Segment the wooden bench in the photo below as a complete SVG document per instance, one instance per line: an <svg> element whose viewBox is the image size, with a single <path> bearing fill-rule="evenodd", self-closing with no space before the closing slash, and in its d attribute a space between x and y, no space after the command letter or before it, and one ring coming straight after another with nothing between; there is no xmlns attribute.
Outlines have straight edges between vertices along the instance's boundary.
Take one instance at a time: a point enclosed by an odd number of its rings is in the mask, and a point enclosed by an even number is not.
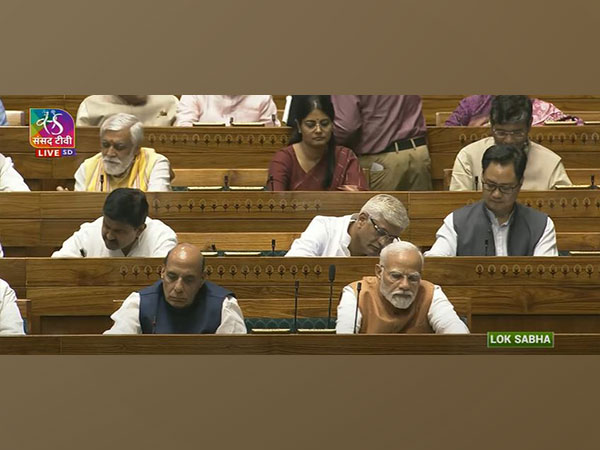
<svg viewBox="0 0 600 450"><path fill-rule="evenodd" d="M146 128L144 145L152 147L169 159L173 169L225 168L234 169L266 169L276 151L287 145L291 131L290 127L269 127L265 128L239 127L172 128ZM0 132L0 147L5 155L13 158L16 167L33 189L52 190L59 184L71 183L75 172L83 160L99 152L98 128L91 127L78 129L76 139L78 156L47 159L36 158L33 149L29 144L27 127L1 127ZM535 127L530 134L532 140L551 149L561 156L565 167L572 169L582 169L600 167L600 126L565 126ZM432 162L432 176L435 190L443 190L443 169L453 166L457 153L466 145L489 135L489 127L431 127L427 132L429 149Z"/></svg>
<svg viewBox="0 0 600 450"><path fill-rule="evenodd" d="M26 114L26 120L29 120L29 108L60 108L66 110L75 118L79 105L87 95L75 95L67 94L65 95L2 95L2 101L7 109L25 110ZM538 98L554 104L563 111L574 111L583 112L600 110L600 96L584 95L539 95L531 94L530 98ZM436 125L436 113L440 111L454 111L461 100L471 94L461 94L457 95L422 95L422 111L428 125ZM281 119L286 100L284 95L272 95L278 109L278 115ZM174 94L179 98L181 94Z"/></svg>
<svg viewBox="0 0 600 450"><path fill-rule="evenodd" d="M594 186L598 186L598 183L600 183L600 168L590 168L588 169L566 169L567 174L574 185L591 185L593 179ZM444 184L443 186L445 191L449 190L450 185L452 177L452 168L447 168L443 170L444 174Z"/></svg>
<svg viewBox="0 0 600 450"><path fill-rule="evenodd" d="M78 95L66 94L64 95L2 95L2 100L6 109L12 109L23 110L25 113L26 124L29 119L29 108L59 108L67 111L75 120L76 118L78 109L81 103L88 95ZM286 100L285 95L273 95L273 99L278 109L278 119L282 118ZM173 94L180 98L181 94Z"/></svg>
<svg viewBox="0 0 600 450"><path fill-rule="evenodd" d="M568 116L578 117L584 121L584 123L589 122L596 122L600 121L600 111L563 111L564 114ZM444 111L442 112L436 112L435 117L435 126L440 127L445 126L445 123L453 113L450 111Z"/></svg>
<svg viewBox="0 0 600 450"><path fill-rule="evenodd" d="M481 332L492 330L541 330L561 332L600 332L600 269L587 258L495 258L464 258L427 258L422 278L442 286L448 298L467 297L471 299L472 331ZM78 260L76 264L67 259L32 258L26 260L27 298L31 300L31 327L33 332L46 334L99 333L113 325L108 316L118 308L113 299L123 299L132 292L149 285L158 279L162 268L162 259L115 258ZM298 317L326 317L329 303L328 266L333 263L337 267L333 302L334 312L343 286L373 273L377 258L206 258L206 279L233 290L246 317L262 317L289 318L294 316L294 281L299 280Z"/></svg>
<svg viewBox="0 0 600 450"><path fill-rule="evenodd" d="M486 334L451 335L417 334L372 335L183 335L165 335L109 336L81 335L9 337L0 337L0 354L5 355L225 355L413 355L594 355L600 354L600 334L571 333L554 335L554 348L488 348ZM315 370L321 370L322 366L315 366ZM265 375L272 376L270 372L265 371Z"/></svg>
<svg viewBox="0 0 600 450"><path fill-rule="evenodd" d="M216 237L205 236L217 246L215 239L227 239L223 233L301 233L316 215L341 216L359 211L362 206L374 193L367 192L171 192L167 193L148 193L149 215L165 222L178 233L209 233ZM0 193L0 240L7 256L50 256L52 250L59 246L85 222L94 220L100 216L106 193L43 192L39 193ZM556 226L561 250L599 250L598 221L600 217L600 190L577 191L521 192L519 199L521 203L538 209L550 215ZM391 192L407 206L411 224L401 237L422 247L429 247L434 243L436 232L446 215L463 206L480 200L481 194L477 192ZM265 250L269 250L271 238L267 238Z"/></svg>
<svg viewBox="0 0 600 450"><path fill-rule="evenodd" d="M201 186L223 186L244 187L248 186L253 187L262 187L266 186L268 177L268 169L174 169L175 177L171 184L174 186L184 186L188 187Z"/></svg>

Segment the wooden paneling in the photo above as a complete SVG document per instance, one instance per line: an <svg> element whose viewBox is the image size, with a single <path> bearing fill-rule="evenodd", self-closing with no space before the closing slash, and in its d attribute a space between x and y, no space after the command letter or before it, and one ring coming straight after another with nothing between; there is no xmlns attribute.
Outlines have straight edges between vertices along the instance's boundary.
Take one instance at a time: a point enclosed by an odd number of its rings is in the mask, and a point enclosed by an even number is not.
<svg viewBox="0 0 600 450"><path fill-rule="evenodd" d="M470 297L474 328L481 331L519 329L526 315L531 326L540 329L550 316L569 316L561 321L561 331L579 332L578 321L583 321L585 330L600 321L590 317L600 316L600 267L595 259L574 257L566 258L466 258L427 258L423 278L442 286L449 298ZM113 300L124 300L130 293L158 281L163 259L115 258L74 260L26 259L25 283L16 272L9 277L27 288L21 296L31 300L32 328L34 332L74 333L81 332L98 333L105 330L91 327L105 326L107 317L119 307ZM294 281L299 280L299 317L322 317L326 315L329 297L328 267L332 263L337 267L333 301L334 311L343 287L351 282L374 273L376 258L263 258L209 257L206 261L206 278L233 291L248 317L293 317ZM478 316L485 316L486 323L497 323L497 328L482 329ZM491 321L490 316L506 316L505 320ZM4 259L7 268L12 261L23 262L19 260ZM512 316L520 316L519 321L510 321Z"/></svg>
<svg viewBox="0 0 600 450"><path fill-rule="evenodd" d="M144 145L154 148L169 159L173 169L224 169L267 169L275 152L287 144L291 129L287 127L254 128L250 127L220 127L182 128L146 128ZM98 128L92 127L77 129L77 156L37 160L28 141L28 127L1 127L0 132L0 151L14 159L16 168L27 180L72 179L77 168L81 162L99 151ZM600 166L600 127L595 125L583 126L551 126L534 128L531 133L531 139L551 149L561 156L566 167L570 169L587 169ZM430 127L428 131L428 143L432 161L432 175L435 189L443 190L443 170L452 167L457 153L463 146L489 135L489 127Z"/></svg>
<svg viewBox="0 0 600 450"><path fill-rule="evenodd" d="M365 192L168 192L170 193L147 193L151 217L162 220L179 233L209 233L190 237L196 242L214 244L223 249L222 244L236 242L241 245L240 250L246 249L253 241L240 235L246 233L260 233L260 247L251 250L270 250L270 239L267 233L286 233L285 244L291 242L290 233L301 233L316 215L341 216L357 212L374 193ZM0 204L3 209L3 217L0 221L0 237L7 255L20 255L24 253L12 253L12 247L31 247L33 252L38 247L58 247L85 222L93 221L100 216L106 194L75 192L44 192L40 193L0 193ZM521 192L519 202L548 213L555 223L561 250L598 250L598 221L600 217L600 190L575 191ZM465 205L479 201L481 192L391 192L407 206L411 224L402 237L420 246L428 247L433 244L436 232L447 214ZM231 236L235 241L230 241L226 233L237 233Z"/></svg>

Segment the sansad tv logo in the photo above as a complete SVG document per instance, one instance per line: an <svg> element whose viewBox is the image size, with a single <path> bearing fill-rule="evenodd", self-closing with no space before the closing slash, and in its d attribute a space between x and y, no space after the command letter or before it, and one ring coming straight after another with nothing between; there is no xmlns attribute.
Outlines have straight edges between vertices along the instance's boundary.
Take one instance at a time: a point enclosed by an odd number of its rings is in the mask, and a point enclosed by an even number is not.
<svg viewBox="0 0 600 450"><path fill-rule="evenodd" d="M75 145L75 125L72 116L67 112L61 109L55 108L30 108L30 145L34 147L36 152L36 157L51 157L72 156L76 156Z"/></svg>

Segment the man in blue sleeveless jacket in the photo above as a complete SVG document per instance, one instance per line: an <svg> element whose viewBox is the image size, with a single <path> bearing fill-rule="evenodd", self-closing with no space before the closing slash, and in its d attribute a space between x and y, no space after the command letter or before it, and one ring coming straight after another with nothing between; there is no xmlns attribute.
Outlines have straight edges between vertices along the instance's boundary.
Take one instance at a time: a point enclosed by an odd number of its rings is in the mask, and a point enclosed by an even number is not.
<svg viewBox="0 0 600 450"><path fill-rule="evenodd" d="M213 334L246 333L243 315L233 293L226 289L204 279L204 259L198 247L186 243L178 245L170 251L165 260L165 265L159 281L148 287L129 295L120 308L111 317L114 322L114 326L103 334Z"/></svg>
<svg viewBox="0 0 600 450"><path fill-rule="evenodd" d="M552 220L544 213L517 203L516 200L522 186L527 157L523 150L511 145L493 145L485 151L482 160L482 201L461 208L448 215L436 235L436 241L430 250L424 256L558 256L555 229Z"/></svg>

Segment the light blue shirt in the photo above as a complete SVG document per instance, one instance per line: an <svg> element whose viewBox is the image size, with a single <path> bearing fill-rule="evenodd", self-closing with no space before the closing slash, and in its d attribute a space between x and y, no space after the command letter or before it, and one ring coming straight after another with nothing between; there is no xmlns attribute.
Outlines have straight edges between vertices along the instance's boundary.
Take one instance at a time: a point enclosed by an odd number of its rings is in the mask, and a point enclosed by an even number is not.
<svg viewBox="0 0 600 450"><path fill-rule="evenodd" d="M7 120L4 106L0 99L0 126L6 126L7 124Z"/></svg>

